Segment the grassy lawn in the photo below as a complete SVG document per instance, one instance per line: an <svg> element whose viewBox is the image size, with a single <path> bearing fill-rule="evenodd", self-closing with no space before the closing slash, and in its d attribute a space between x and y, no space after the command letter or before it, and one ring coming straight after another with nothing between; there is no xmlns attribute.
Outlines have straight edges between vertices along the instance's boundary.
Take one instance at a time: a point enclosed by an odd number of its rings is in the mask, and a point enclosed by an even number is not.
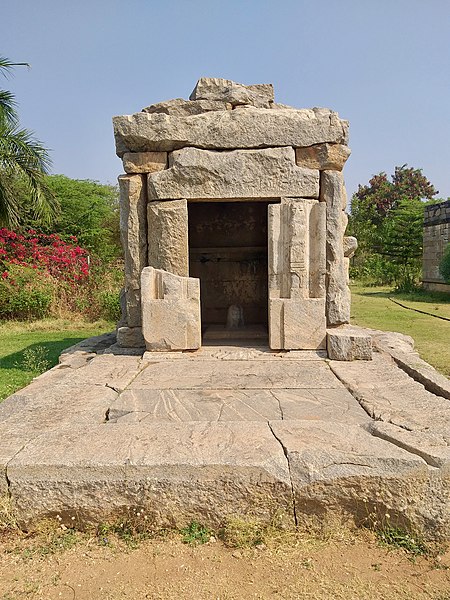
<svg viewBox="0 0 450 600"><path fill-rule="evenodd" d="M15 391L25 386L35 377L49 368L57 364L59 356L62 350L86 338L113 330L115 325L106 321L101 321L93 323L77 322L61 319L57 320L53 319L29 323L13 322L6 322L0 323L0 402Z"/></svg>
<svg viewBox="0 0 450 600"><path fill-rule="evenodd" d="M450 322L430 316L425 315L400 307L388 299L391 298L409 307L445 317L450 318L450 296L440 293L429 293L421 292L410 294L393 293L388 287L367 287L353 283L352 288L352 323L360 326L389 331L395 331L412 336L415 341L415 345L422 358L428 362L445 375L450 376Z"/></svg>

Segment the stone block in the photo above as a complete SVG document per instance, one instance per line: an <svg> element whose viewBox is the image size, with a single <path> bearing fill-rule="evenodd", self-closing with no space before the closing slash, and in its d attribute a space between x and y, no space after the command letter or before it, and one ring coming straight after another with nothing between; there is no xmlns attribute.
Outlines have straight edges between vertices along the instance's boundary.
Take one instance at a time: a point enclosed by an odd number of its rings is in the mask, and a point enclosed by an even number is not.
<svg viewBox="0 0 450 600"><path fill-rule="evenodd" d="M168 272L150 267L143 269L141 281L142 305L142 330L147 350L166 351L188 349L198 349L201 345L200 294L200 283L198 279L178 276Z"/></svg>
<svg viewBox="0 0 450 600"><path fill-rule="evenodd" d="M169 169L148 176L148 196L150 200L184 198L189 199L218 198L225 199L243 198L247 199L274 198L282 196L319 197L319 171L296 167L293 148L274 148L258 150L237 150L226 152L216 152L189 147L174 152L169 156Z"/></svg>
<svg viewBox="0 0 450 600"><path fill-rule="evenodd" d="M341 171L346 161L351 153L350 149L346 146L341 144L330 144L326 143L300 148L296 148L296 161L297 165L306 168L322 170L334 170Z"/></svg>
<svg viewBox="0 0 450 600"><path fill-rule="evenodd" d="M148 264L152 267L164 270L182 277L187 277L189 273L188 223L187 201L184 199L161 202L152 202L148 204L147 214L148 222Z"/></svg>
<svg viewBox="0 0 450 600"><path fill-rule="evenodd" d="M347 218L343 210L346 206L347 198L342 173L335 171L321 171L320 199L326 203L327 220L326 237L327 290L326 312L328 325L333 326L348 323L350 319L350 290L347 284L347 267L344 260L344 235L347 222Z"/></svg>
<svg viewBox="0 0 450 600"><path fill-rule="evenodd" d="M282 198L281 204L270 204L268 210L268 256L269 294L271 298L316 297L325 297L326 248L325 244L326 218L326 208L324 204L312 199L302 198Z"/></svg>
<svg viewBox="0 0 450 600"><path fill-rule="evenodd" d="M366 333L346 327L327 329L327 347L328 357L332 360L346 361L359 360L372 360L372 340L370 335Z"/></svg>
<svg viewBox="0 0 450 600"><path fill-rule="evenodd" d="M122 245L124 250L125 270L125 288L130 289L138 289L140 285L140 273L146 265L147 257L146 191L145 180L142 175L122 175L118 177L120 196L120 230Z"/></svg>
<svg viewBox="0 0 450 600"><path fill-rule="evenodd" d="M200 114L211 111L216 111L231 110L233 106L229 103L221 100L210 100L206 99L196 100L186 100L179 98L177 98L148 106L141 111L152 114L164 114L172 116L186 116Z"/></svg>
<svg viewBox="0 0 450 600"><path fill-rule="evenodd" d="M448 399L427 391L422 384L416 381L396 365L392 358L377 352L373 354L372 362L355 361L351 362L331 361L330 365L333 371L358 400L361 405L374 420L388 422L410 431L434 432L448 437L449 433L450 413L450 404Z"/></svg>
<svg viewBox="0 0 450 600"><path fill-rule="evenodd" d="M128 152L123 155L123 165L126 173L151 173L163 170L167 167L167 152Z"/></svg>
<svg viewBox="0 0 450 600"><path fill-rule="evenodd" d="M269 108L274 99L274 90L272 84L259 84L246 86L227 79L215 78L208 78L204 77L199 79L193 91L190 96L190 100L207 100L227 102L234 106L239 105L250 105L262 108Z"/></svg>
<svg viewBox="0 0 450 600"><path fill-rule="evenodd" d="M316 349L325 348L326 338L325 299L321 298L296 298L292 299L282 298L270 298L269 303L269 348L290 350L303 349Z"/></svg>
<svg viewBox="0 0 450 600"><path fill-rule="evenodd" d="M145 341L143 337L142 331L142 327L119 327L117 330L117 342L120 347L127 348L136 348L145 347Z"/></svg>
<svg viewBox="0 0 450 600"><path fill-rule="evenodd" d="M322 421L271 421L270 426L285 450L289 465L295 500L297 519L307 523L310 518L315 525L350 519L358 525L367 523L372 518L385 519L388 512L392 525L414 530L431 539L447 538L450 521L448 498L448 486L442 478L430 471L426 462L419 456L378 437L374 437L361 426L345 423L333 423Z"/></svg>
<svg viewBox="0 0 450 600"><path fill-rule="evenodd" d="M218 527L228 518L236 516L261 520L269 524L277 514L284 524L294 525L292 495L288 466L283 450L266 423L253 423L250 437L248 423L203 423L109 424L87 427L73 427L49 433L44 444L41 440L26 446L8 465L11 495L21 521L25 523L45 517L61 515L67 525L105 522L136 508L142 508L151 524L161 527L183 527L196 520L210 527Z"/></svg>
<svg viewBox="0 0 450 600"><path fill-rule="evenodd" d="M346 144L348 139L348 123L340 119L336 113L327 109L306 109L296 110L290 109L268 110L250 107L244 109L239 108L229 111L212 111L197 115L181 117L141 112L132 115L116 116L113 120L117 155L122 157L125 152L171 151L188 146L207 149L265 148L285 146L302 147L322 143Z"/></svg>

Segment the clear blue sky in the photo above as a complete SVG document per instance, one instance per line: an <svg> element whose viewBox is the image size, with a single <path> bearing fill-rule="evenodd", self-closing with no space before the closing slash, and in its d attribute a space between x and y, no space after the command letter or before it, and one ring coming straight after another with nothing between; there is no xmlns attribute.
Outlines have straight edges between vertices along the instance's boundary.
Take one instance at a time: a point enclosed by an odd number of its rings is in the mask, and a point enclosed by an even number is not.
<svg viewBox="0 0 450 600"><path fill-rule="evenodd" d="M16 0L3 3L0 13L0 54L14 61L30 62L32 69L16 68L14 78L0 81L0 86L15 93L22 122L52 151L53 171L75 178L115 183L122 162L115 156L111 116L136 112L148 104L176 97L188 98L199 76L225 77L245 84L273 82L277 101L299 107L328 106L350 121L351 156L345 170L349 195L378 171L393 172L395 165L419 166L440 191L439 197L450 197L450 0L32 0Z"/></svg>

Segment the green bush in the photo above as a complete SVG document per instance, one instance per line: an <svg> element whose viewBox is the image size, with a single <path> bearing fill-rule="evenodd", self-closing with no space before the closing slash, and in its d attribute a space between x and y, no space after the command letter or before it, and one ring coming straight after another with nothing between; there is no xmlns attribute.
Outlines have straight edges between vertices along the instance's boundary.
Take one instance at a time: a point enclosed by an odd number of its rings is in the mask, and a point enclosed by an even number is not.
<svg viewBox="0 0 450 600"><path fill-rule="evenodd" d="M55 282L52 277L32 268L18 265L10 265L7 275L0 279L0 318L5 319L12 319L27 320L43 318L50 314L55 288Z"/></svg>
<svg viewBox="0 0 450 600"><path fill-rule="evenodd" d="M448 243L444 251L444 253L439 266L439 270L445 282L450 284L450 243Z"/></svg>
<svg viewBox="0 0 450 600"><path fill-rule="evenodd" d="M121 309L119 295L119 291L104 291L99 293L99 297L101 312L99 316L100 317L106 320L115 321L119 321L121 317Z"/></svg>

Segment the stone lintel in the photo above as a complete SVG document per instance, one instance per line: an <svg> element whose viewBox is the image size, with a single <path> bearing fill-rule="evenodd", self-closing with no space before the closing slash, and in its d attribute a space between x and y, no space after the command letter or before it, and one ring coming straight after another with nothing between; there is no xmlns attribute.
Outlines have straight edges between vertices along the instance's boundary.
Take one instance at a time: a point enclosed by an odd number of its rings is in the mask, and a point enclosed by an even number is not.
<svg viewBox="0 0 450 600"><path fill-rule="evenodd" d="M328 109L285 109L271 110L249 107L239 108L235 110L211 111L201 114L181 117L141 112L132 115L116 116L113 120L117 155L122 157L125 152L171 151L188 146L206 149L224 149L266 148L286 146L301 147L325 143L346 144L348 140L348 122L340 119L336 113Z"/></svg>
<svg viewBox="0 0 450 600"><path fill-rule="evenodd" d="M150 200L186 198L218 198L225 199L232 198L255 199L294 196L318 198L319 192L319 171L296 167L294 150L289 147L254 150L237 150L218 152L187 147L169 154L169 168L164 171L148 175L148 196Z"/></svg>

